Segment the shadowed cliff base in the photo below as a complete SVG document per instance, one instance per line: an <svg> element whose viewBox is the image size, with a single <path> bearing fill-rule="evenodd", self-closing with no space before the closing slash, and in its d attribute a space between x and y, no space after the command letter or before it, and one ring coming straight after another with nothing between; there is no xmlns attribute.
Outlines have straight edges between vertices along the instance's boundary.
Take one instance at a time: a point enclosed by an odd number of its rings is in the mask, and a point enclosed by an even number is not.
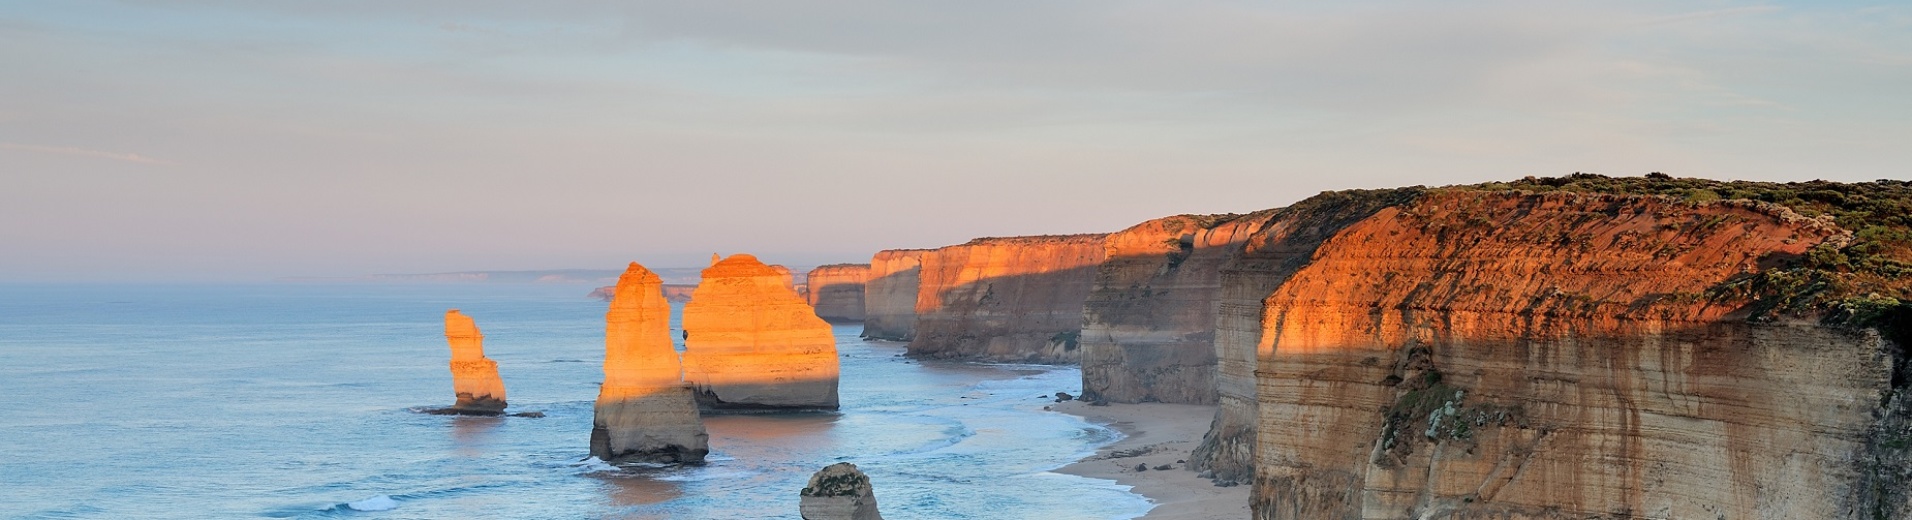
<svg viewBox="0 0 1912 520"><path fill-rule="evenodd" d="M916 320L916 307L920 286L921 258L930 250L912 249L878 251L871 259L870 272L865 283L865 313L863 337L891 341L908 341L913 339Z"/></svg>

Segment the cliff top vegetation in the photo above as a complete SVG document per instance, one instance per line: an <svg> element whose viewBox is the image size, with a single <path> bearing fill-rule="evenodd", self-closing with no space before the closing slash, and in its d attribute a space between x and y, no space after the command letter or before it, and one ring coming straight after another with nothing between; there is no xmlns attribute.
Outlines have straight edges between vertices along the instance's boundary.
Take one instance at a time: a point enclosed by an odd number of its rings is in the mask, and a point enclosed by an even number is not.
<svg viewBox="0 0 1912 520"><path fill-rule="evenodd" d="M1783 314L1823 316L1829 322L1878 327L1890 334L1902 336L1912 331L1912 181L1886 180L1849 184L1821 180L1785 183L1677 178L1657 173L1641 177L1609 177L1597 174L1577 173L1562 177L1529 177L1509 182L1494 182L1448 188L1500 191L1555 192L1656 196L1698 205L1735 200L1764 202L1782 206L1806 217L1828 217L1854 236L1842 245L1830 242L1815 247L1801 258L1790 260L1777 267L1739 276L1715 286L1708 296L1720 300L1751 300L1755 319L1769 319Z"/></svg>

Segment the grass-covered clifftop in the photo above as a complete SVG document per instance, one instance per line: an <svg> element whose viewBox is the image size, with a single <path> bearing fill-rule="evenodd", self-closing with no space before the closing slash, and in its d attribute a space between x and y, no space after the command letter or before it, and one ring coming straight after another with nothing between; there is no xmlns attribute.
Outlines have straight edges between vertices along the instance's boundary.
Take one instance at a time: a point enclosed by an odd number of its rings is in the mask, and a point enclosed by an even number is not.
<svg viewBox="0 0 1912 520"><path fill-rule="evenodd" d="M1781 183L1678 178L1656 173L1641 177L1610 177L1594 174L1579 173L1562 177L1529 177L1509 182L1495 182L1446 188L1500 191L1573 192L1667 197L1697 205L1726 201L1751 201L1782 206L1807 218L1827 218L1852 234L1850 240L1821 244L1799 258L1779 259L1776 266L1733 278L1715 287L1709 296L1722 300L1752 300L1755 319L1770 319L1781 315L1820 316L1832 323L1877 327L1903 341L1912 331L1912 181L1886 180L1858 183L1819 181Z"/></svg>

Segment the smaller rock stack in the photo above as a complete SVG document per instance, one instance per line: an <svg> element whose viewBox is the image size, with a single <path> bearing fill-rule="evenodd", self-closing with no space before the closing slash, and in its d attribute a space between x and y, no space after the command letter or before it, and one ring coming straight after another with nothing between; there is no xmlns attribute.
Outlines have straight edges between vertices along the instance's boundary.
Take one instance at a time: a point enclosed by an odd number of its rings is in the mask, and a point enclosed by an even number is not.
<svg viewBox="0 0 1912 520"><path fill-rule="evenodd" d="M853 464L845 462L827 466L813 475L806 486L800 493L799 511L803 520L881 520L872 486L867 476Z"/></svg>
<svg viewBox="0 0 1912 520"><path fill-rule="evenodd" d="M450 369L453 376L456 402L453 406L434 411L438 413L466 415L499 415L506 407L506 393L495 362L484 356L482 344L483 336L473 320L456 309L450 309L445 316L445 334L451 350Z"/></svg>

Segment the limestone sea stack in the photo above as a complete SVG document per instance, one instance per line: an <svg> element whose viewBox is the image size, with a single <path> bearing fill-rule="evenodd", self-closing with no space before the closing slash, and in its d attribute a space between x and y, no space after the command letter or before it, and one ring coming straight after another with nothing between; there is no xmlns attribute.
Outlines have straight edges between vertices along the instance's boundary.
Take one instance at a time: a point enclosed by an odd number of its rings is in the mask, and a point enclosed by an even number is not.
<svg viewBox="0 0 1912 520"><path fill-rule="evenodd" d="M871 269L870 264L835 264L816 267L806 276L807 298L818 316L825 319L857 322L865 319L865 285Z"/></svg>
<svg viewBox="0 0 1912 520"><path fill-rule="evenodd" d="M591 441L591 454L606 462L701 463L708 452L708 439L691 389L684 383L679 358L670 340L670 309L662 290L659 276L633 262L618 280L606 319L605 377L596 403Z"/></svg>
<svg viewBox="0 0 1912 520"><path fill-rule="evenodd" d="M800 493L800 515L803 520L882 520L869 478L853 464L845 462L827 466L813 475L806 486Z"/></svg>
<svg viewBox="0 0 1912 520"><path fill-rule="evenodd" d="M480 415L497 415L507 407L505 389L497 369L497 364L484 356L482 343L483 337L473 319L463 314L457 309L450 309L445 316L445 334L451 350L450 370L453 376L456 403L452 407L441 410L446 413Z"/></svg>
<svg viewBox="0 0 1912 520"><path fill-rule="evenodd" d="M788 277L752 256L740 253L720 260L703 271L702 280L684 309L683 324L687 336L684 357L684 377L696 390L699 404L709 410L753 411L833 410L838 408L838 358L831 326L822 319L787 284Z"/></svg>
<svg viewBox="0 0 1912 520"><path fill-rule="evenodd" d="M872 259L864 287L864 329L861 335L866 338L896 341L908 341L913 339L916 320L916 306L920 284L921 258L928 250L905 249L879 251Z"/></svg>

